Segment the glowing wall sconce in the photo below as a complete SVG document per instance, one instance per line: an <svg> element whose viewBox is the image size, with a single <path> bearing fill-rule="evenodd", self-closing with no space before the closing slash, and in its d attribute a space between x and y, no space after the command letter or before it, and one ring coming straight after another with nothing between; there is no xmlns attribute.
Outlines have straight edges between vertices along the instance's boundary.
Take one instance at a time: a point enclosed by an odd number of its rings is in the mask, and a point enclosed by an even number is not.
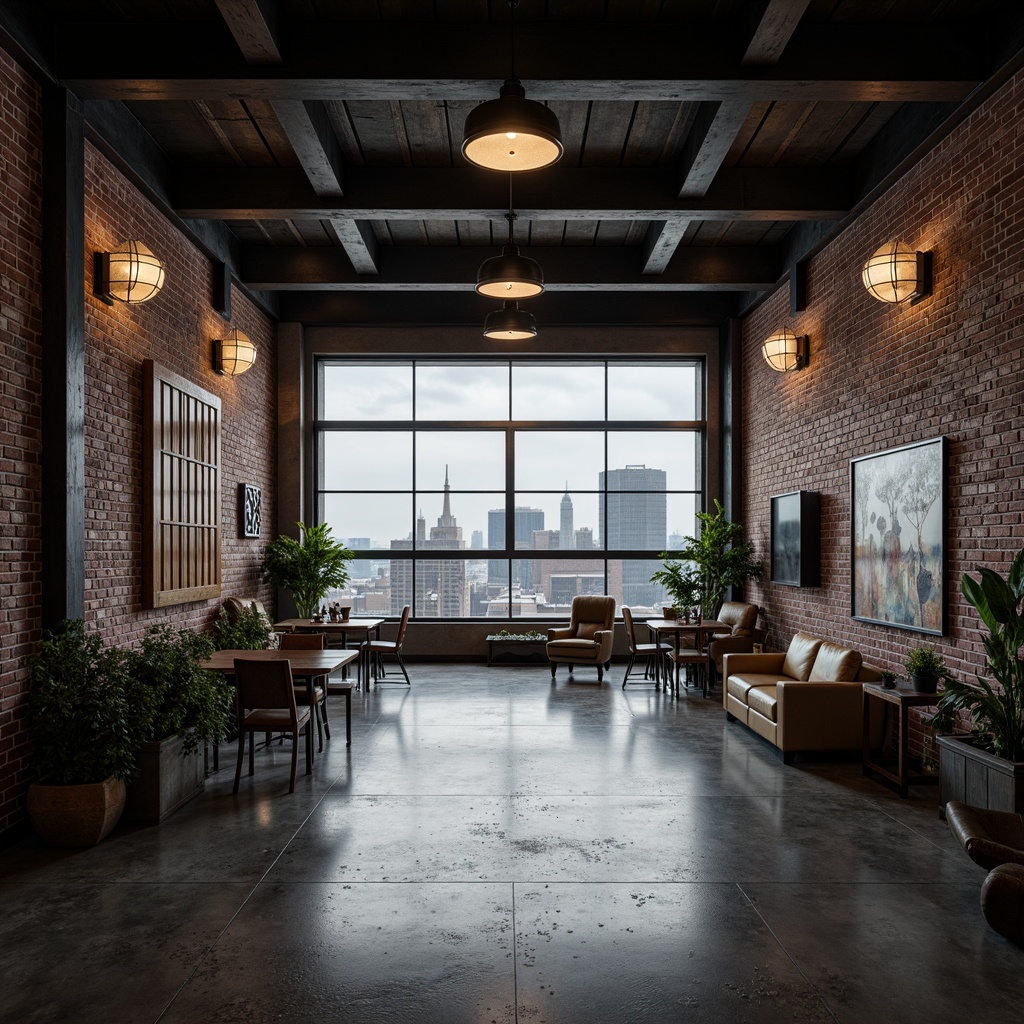
<svg viewBox="0 0 1024 1024"><path fill-rule="evenodd" d="M795 371L807 365L809 360L809 339L807 335L799 336L788 328L781 327L762 343L762 354L765 361L772 369L781 372Z"/></svg>
<svg viewBox="0 0 1024 1024"><path fill-rule="evenodd" d="M871 295L883 302L897 303L909 298L912 305L931 293L931 253L915 251L899 240L890 240L873 253L864 265L862 275L864 286Z"/></svg>
<svg viewBox="0 0 1024 1024"><path fill-rule="evenodd" d="M129 303L144 302L155 296L163 286L165 275L162 263L147 246L137 240L129 240L120 244L116 250L111 252L98 252L94 254L94 295L112 306L114 298Z"/></svg>
<svg viewBox="0 0 1024 1024"><path fill-rule="evenodd" d="M224 338L213 340L213 369L220 375L238 376L251 368L256 359L256 347L249 337L236 327L232 327Z"/></svg>

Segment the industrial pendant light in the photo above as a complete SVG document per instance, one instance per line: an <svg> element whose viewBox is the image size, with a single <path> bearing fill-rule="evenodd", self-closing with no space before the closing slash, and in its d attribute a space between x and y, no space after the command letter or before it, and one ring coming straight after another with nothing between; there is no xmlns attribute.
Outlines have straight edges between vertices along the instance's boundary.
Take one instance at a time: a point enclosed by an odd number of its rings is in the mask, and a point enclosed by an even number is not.
<svg viewBox="0 0 1024 1024"><path fill-rule="evenodd" d="M509 212L505 215L509 225L509 238L500 255L485 260L479 268L475 290L480 294L492 297L513 300L528 298L540 294L544 291L543 271L537 261L521 255L513 240L513 227L516 216L512 207L512 177L510 173L509 178Z"/></svg>
<svg viewBox="0 0 1024 1024"><path fill-rule="evenodd" d="M492 311L486 318L484 328L484 337L500 340L521 340L537 336L536 320L533 315L519 309L516 301L510 300L503 303L503 309Z"/></svg>
<svg viewBox="0 0 1024 1024"><path fill-rule="evenodd" d="M515 75L514 14L520 0L507 0L510 9L511 73L500 90L498 99L485 102L474 108L466 118L461 152L470 162L487 169L509 171L526 171L547 166L557 161L563 152L559 122L554 112L539 102L526 99L524 89Z"/></svg>

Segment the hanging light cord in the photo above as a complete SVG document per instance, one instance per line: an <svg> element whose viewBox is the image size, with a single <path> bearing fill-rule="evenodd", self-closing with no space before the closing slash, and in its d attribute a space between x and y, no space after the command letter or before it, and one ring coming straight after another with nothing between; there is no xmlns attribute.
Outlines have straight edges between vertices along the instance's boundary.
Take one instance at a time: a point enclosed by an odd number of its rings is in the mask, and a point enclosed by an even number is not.
<svg viewBox="0 0 1024 1024"><path fill-rule="evenodd" d="M510 79L515 81L515 44L514 21L515 11L519 4L519 0L508 0L508 6L510 10Z"/></svg>

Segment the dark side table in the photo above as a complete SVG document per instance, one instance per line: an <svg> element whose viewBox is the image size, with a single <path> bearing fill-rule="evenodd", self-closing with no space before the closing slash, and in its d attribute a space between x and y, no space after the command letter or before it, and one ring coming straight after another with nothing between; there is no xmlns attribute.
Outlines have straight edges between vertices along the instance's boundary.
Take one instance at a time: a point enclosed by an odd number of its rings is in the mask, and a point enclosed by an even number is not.
<svg viewBox="0 0 1024 1024"><path fill-rule="evenodd" d="M936 694L922 693L903 687L888 689L877 683L863 683L863 714L862 769L864 775L876 774L897 784L901 798L907 798L910 784L938 784L938 774L924 772L919 760L911 761L908 750L909 736L909 710L914 707L935 705L938 699ZM886 710L895 707L897 718L897 749L895 754L889 757L876 756L871 749L871 713L873 701L883 701Z"/></svg>

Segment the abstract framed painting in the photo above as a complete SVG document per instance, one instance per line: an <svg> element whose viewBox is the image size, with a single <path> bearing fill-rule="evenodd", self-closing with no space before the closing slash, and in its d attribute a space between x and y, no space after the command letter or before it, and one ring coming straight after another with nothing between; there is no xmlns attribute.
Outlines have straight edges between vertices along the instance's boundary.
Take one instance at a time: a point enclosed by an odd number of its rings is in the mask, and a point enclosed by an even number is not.
<svg viewBox="0 0 1024 1024"><path fill-rule="evenodd" d="M937 635L946 634L945 556L946 506L946 437L940 437L851 459L851 571L852 617L857 620Z"/></svg>

